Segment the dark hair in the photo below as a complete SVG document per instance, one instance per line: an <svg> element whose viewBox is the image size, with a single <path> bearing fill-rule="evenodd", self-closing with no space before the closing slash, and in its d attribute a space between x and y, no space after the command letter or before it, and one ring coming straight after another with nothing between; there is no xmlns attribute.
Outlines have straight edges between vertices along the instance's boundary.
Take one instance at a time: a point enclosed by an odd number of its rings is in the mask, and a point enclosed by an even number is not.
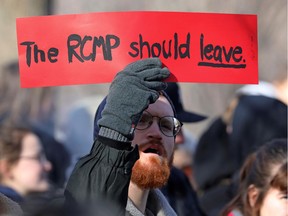
<svg viewBox="0 0 288 216"><path fill-rule="evenodd" d="M248 156L241 170L240 175L240 183L237 195L225 208L221 215L226 216L233 210L237 209L241 212L246 216L258 216L264 199L266 195L268 190L272 187L280 190L286 192L287 190L287 139L276 139L267 143L261 147L254 153ZM254 207L251 207L249 202L248 195L248 189L252 184L258 189L259 193L256 200Z"/></svg>
<svg viewBox="0 0 288 216"><path fill-rule="evenodd" d="M274 188L278 189L283 192L285 192L286 195L288 191L287 190L287 161L286 163L282 165L276 175L271 182L271 186Z"/></svg>
<svg viewBox="0 0 288 216"><path fill-rule="evenodd" d="M32 133L31 131L25 128L17 128L3 127L1 128L0 129L0 160L5 159L8 163L9 166L14 164L18 161L20 154L22 150L22 141L24 137L28 134ZM1 178L1 173L0 175L0 180Z"/></svg>

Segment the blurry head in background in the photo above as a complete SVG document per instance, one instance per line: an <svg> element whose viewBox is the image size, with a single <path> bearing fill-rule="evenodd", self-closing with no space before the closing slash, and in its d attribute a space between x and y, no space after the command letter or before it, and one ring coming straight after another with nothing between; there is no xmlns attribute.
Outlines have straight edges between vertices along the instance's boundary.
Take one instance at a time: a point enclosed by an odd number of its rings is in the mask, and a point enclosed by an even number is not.
<svg viewBox="0 0 288 216"><path fill-rule="evenodd" d="M48 179L48 173L51 169L51 163L47 160L44 152L42 146L40 139L31 130L23 128L1 128L0 133L0 184L5 187L10 188L23 197L33 192L38 192L47 191L50 185ZM5 194L9 197L10 194Z"/></svg>
<svg viewBox="0 0 288 216"><path fill-rule="evenodd" d="M0 76L0 125L7 124L17 124L21 122L31 123L39 125L44 128L50 133L54 133L55 121L54 117L55 113L55 107L57 88L52 88L48 87L42 88L32 88L28 89L20 88L19 79L19 67L17 61L13 61L3 66Z"/></svg>
<svg viewBox="0 0 288 216"><path fill-rule="evenodd" d="M41 141L48 159L50 160L53 165L53 169L49 174L49 178L58 186L63 186L65 181L65 169L67 168L69 161L69 156L63 145L54 137L55 127L56 103L57 102L56 98L58 90L54 87L36 88L25 89L20 87L19 78L19 69L17 61L13 61L1 67L0 76L0 126L13 127L16 125L27 126L37 134Z"/></svg>
<svg viewBox="0 0 288 216"><path fill-rule="evenodd" d="M203 115L193 112L184 110L184 106L183 105L181 91L179 85L176 83L166 83L168 84L166 89L165 90L165 91L171 100L175 108L177 117L181 122L188 123L194 123L199 122L206 119L207 117ZM176 144L180 144L185 142L185 137L182 130L177 134L175 142Z"/></svg>
<svg viewBox="0 0 288 216"><path fill-rule="evenodd" d="M181 122L193 123L198 122L199 122L206 119L207 117L203 115L193 112L185 110L183 106L182 97L179 85L176 83L167 83L167 87L165 90L165 91L171 100L173 104L176 111L177 117Z"/></svg>
<svg viewBox="0 0 288 216"><path fill-rule="evenodd" d="M48 161L50 161L52 165L52 169L50 170L48 175L50 183L57 188L63 188L66 182L66 177L65 173L71 161L71 156L68 151L68 150L64 144L57 139L51 134L46 131L45 128L40 127L40 125L31 125L30 127L34 134L36 134L38 138L39 138Z"/></svg>
<svg viewBox="0 0 288 216"><path fill-rule="evenodd" d="M224 211L223 216L234 210L239 210L244 216L268 216L272 215L283 216L287 216L287 209L288 205L287 194L287 139L277 139L263 145L257 152L250 155L246 160L241 171L239 191L237 195L230 204L229 203Z"/></svg>

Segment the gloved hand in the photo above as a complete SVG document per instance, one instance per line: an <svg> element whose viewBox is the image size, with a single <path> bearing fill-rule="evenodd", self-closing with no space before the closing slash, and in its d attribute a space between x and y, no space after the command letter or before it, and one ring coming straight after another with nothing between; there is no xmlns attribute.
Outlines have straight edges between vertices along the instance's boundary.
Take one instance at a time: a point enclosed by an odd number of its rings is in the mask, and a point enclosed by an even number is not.
<svg viewBox="0 0 288 216"><path fill-rule="evenodd" d="M125 69L117 74L110 87L106 105L102 113L102 117L98 122L99 126L108 128L116 131L128 138L133 139L134 129L138 122L144 110L148 107L150 103L154 103L158 99L160 90L164 90L166 87L166 83L162 80L170 76L170 71L166 68L162 68L162 62L157 58L149 58L140 60L128 65Z"/></svg>

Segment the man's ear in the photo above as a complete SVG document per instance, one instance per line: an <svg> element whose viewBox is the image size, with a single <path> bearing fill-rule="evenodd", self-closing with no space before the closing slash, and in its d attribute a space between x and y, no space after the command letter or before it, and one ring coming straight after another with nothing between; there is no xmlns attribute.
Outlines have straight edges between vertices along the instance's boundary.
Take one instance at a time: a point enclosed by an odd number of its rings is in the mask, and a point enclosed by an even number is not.
<svg viewBox="0 0 288 216"><path fill-rule="evenodd" d="M254 207L259 194L259 190L254 186L256 185L250 185L248 188L248 200L251 207Z"/></svg>

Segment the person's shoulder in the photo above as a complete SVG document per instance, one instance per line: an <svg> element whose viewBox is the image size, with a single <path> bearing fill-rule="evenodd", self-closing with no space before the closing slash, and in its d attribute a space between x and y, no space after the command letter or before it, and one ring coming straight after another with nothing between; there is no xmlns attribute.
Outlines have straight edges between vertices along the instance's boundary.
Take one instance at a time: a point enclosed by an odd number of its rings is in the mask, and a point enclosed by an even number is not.
<svg viewBox="0 0 288 216"><path fill-rule="evenodd" d="M5 215L10 216L8 215L15 216L22 215L22 211L21 208L18 203L15 202L6 196L4 194L0 193L0 215Z"/></svg>
<svg viewBox="0 0 288 216"><path fill-rule="evenodd" d="M4 195L15 202L20 203L23 201L23 197L17 192L13 189L9 187L2 185L0 185L0 194L3 194Z"/></svg>
<svg viewBox="0 0 288 216"><path fill-rule="evenodd" d="M176 188L184 188L184 186L185 186L189 183L190 185L188 178L183 171L179 169L174 166L171 167L171 169L170 173L171 172L168 182L171 186L175 187L176 185Z"/></svg>

